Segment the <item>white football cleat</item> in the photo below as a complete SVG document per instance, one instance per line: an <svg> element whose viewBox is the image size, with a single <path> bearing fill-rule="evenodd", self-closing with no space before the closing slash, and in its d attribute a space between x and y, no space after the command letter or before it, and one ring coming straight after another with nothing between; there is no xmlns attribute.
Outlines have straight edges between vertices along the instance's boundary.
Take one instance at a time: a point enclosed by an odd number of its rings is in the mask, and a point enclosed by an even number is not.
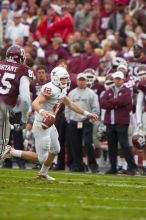
<svg viewBox="0 0 146 220"><path fill-rule="evenodd" d="M11 158L11 156L10 152L12 149L13 148L9 145L7 145L3 153L1 154L0 159L1 160L5 160L7 158Z"/></svg>
<svg viewBox="0 0 146 220"><path fill-rule="evenodd" d="M57 180L56 179L48 175L42 174L38 174L37 179L42 180L46 179L47 180L50 182L53 181Z"/></svg>

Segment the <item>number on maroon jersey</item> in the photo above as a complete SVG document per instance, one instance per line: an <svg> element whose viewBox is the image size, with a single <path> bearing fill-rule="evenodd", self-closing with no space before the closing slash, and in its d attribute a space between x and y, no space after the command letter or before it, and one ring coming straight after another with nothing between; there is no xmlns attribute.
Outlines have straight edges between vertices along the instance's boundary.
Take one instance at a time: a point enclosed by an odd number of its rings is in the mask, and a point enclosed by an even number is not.
<svg viewBox="0 0 146 220"><path fill-rule="evenodd" d="M2 95L8 94L12 86L10 80L13 79L14 81L15 75L16 74L5 72L1 79L0 92L0 94L4 94Z"/></svg>
<svg viewBox="0 0 146 220"><path fill-rule="evenodd" d="M34 80L34 72L30 69L28 69L28 77L32 80Z"/></svg>

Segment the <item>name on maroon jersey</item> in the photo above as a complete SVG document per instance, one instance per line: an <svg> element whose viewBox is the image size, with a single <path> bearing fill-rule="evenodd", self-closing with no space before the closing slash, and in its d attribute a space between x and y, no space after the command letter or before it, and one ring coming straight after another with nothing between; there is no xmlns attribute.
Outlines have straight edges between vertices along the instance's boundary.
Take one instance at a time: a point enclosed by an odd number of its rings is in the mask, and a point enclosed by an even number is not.
<svg viewBox="0 0 146 220"><path fill-rule="evenodd" d="M9 71L16 72L18 67L14 66L6 65L0 65L0 70L5 70Z"/></svg>

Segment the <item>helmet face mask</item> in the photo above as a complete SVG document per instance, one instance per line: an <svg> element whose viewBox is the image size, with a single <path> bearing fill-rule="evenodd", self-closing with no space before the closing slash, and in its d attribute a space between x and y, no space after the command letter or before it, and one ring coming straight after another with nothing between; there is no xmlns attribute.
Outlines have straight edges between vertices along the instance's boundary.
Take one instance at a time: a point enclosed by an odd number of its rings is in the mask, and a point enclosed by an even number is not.
<svg viewBox="0 0 146 220"><path fill-rule="evenodd" d="M113 78L111 74L107 75L105 80L104 85L106 89L106 90L110 88L114 85Z"/></svg>
<svg viewBox="0 0 146 220"><path fill-rule="evenodd" d="M142 80L146 78L146 70L142 70L138 72L138 76L139 80Z"/></svg>
<svg viewBox="0 0 146 220"><path fill-rule="evenodd" d="M87 81L87 85L90 87L92 87L95 82L97 79L95 74L95 70L90 68L89 68L85 70L84 71L85 75L86 73Z"/></svg>
<svg viewBox="0 0 146 220"><path fill-rule="evenodd" d="M98 128L98 130L97 137L99 141L106 141L107 139L106 126L105 125L101 123Z"/></svg>
<svg viewBox="0 0 146 220"><path fill-rule="evenodd" d="M62 89L67 88L69 88L70 84L70 77L66 69L62 67L58 67L60 66L56 67L51 71L51 82L58 87Z"/></svg>
<svg viewBox="0 0 146 220"><path fill-rule="evenodd" d="M115 67L117 67L121 64L126 65L124 66L128 67L128 64L126 60L120 57L116 57L114 58L113 58L112 62L112 66Z"/></svg>
<svg viewBox="0 0 146 220"><path fill-rule="evenodd" d="M13 46L9 47L6 53L6 59L8 62L19 63L23 64L25 60L25 53L24 49L17 45L11 45Z"/></svg>

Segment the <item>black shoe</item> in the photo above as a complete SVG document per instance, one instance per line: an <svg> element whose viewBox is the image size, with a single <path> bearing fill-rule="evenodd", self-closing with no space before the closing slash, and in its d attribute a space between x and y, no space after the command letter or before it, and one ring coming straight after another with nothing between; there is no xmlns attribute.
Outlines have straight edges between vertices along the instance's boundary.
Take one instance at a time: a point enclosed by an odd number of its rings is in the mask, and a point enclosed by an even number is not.
<svg viewBox="0 0 146 220"><path fill-rule="evenodd" d="M142 167L141 175L144 176L146 176L146 167Z"/></svg>
<svg viewBox="0 0 146 220"><path fill-rule="evenodd" d="M120 166L120 168L119 166L117 170L118 174L126 174L127 171L126 170L121 167L123 166Z"/></svg>
<svg viewBox="0 0 146 220"><path fill-rule="evenodd" d="M86 170L84 166L80 166L75 165L71 166L70 171L73 172L85 172Z"/></svg>
<svg viewBox="0 0 146 220"><path fill-rule="evenodd" d="M98 165L96 164L90 164L89 167L92 173L98 173L99 172L98 167Z"/></svg>
<svg viewBox="0 0 146 220"><path fill-rule="evenodd" d="M6 158L3 163L2 166L2 168L12 168L13 166L12 159Z"/></svg>
<svg viewBox="0 0 146 220"><path fill-rule="evenodd" d="M106 174L117 174L117 170L115 169L111 169L113 168L109 169L109 170L104 173Z"/></svg>
<svg viewBox="0 0 146 220"><path fill-rule="evenodd" d="M128 170L124 173L131 176L133 176L137 174L137 170L135 169L126 169Z"/></svg>

